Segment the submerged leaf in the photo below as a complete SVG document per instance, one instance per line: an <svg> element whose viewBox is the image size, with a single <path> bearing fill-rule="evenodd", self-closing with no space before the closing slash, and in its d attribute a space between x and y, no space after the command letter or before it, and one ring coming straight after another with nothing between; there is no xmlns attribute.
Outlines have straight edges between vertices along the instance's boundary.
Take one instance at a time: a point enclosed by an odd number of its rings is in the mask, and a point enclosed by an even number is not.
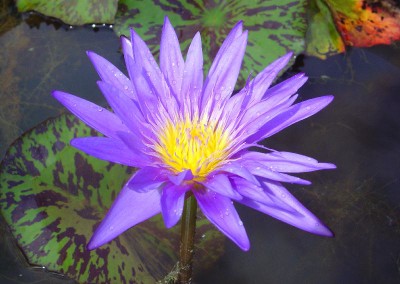
<svg viewBox="0 0 400 284"><path fill-rule="evenodd" d="M118 283L139 282L152 283L168 274L176 262L179 242L179 226L166 230L160 215L129 230L108 244L93 251L86 250L86 246L94 230L98 226L119 190L132 173L132 169L119 165L101 161L86 155L69 146L69 141L76 136L94 136L95 132L69 114L45 122L16 140L10 148L0 166L0 209L14 236L31 264L43 266L52 271L59 272L84 283ZM209 265L221 255L223 238L204 218L197 221L197 247L196 260L199 266Z"/></svg>
<svg viewBox="0 0 400 284"><path fill-rule="evenodd" d="M48 16L57 18L68 24L75 25L80 25L90 23L113 23L115 14L116 13L118 0L99 0L95 1L93 0L89 1L85 0L59 0L55 1L41 0L17 0L16 3L17 7L20 12L25 12L34 10Z"/></svg>
<svg viewBox="0 0 400 284"><path fill-rule="evenodd" d="M205 60L213 59L221 45L223 40L233 26L239 21L243 21L245 29L250 30L248 44L242 68L241 76L242 82L251 74L257 74L265 66L278 57L290 51L298 54L304 51L304 40L306 29L305 10L307 1L303 0L298 1L292 0L272 0L262 1L254 0L248 1L232 0L224 2L200 0L201 1L187 0L177 2L164 0L156 1L150 5L148 1L130 0L122 0L119 4L119 8L116 17L115 30L118 35L129 35L129 27L133 27L143 38L150 47L153 53L158 53L158 44L161 32L162 18L167 15L176 29L180 44L185 50L196 31L201 31L203 51ZM204 65L208 69L210 62L208 60Z"/></svg>
<svg viewBox="0 0 400 284"><path fill-rule="evenodd" d="M355 0L310 0L309 9L309 22L306 41L308 54L324 59L330 55L340 53L345 51L345 46L367 47L379 44L390 44L395 41L400 39L400 10L388 1L380 1L372 4L367 1Z"/></svg>
<svg viewBox="0 0 400 284"><path fill-rule="evenodd" d="M400 10L394 6L395 5L388 1L381 1L369 4L368 1L356 0L326 0L327 4L330 8L339 30L346 45L361 47L367 47L379 44L390 44L395 41L400 39Z"/></svg>

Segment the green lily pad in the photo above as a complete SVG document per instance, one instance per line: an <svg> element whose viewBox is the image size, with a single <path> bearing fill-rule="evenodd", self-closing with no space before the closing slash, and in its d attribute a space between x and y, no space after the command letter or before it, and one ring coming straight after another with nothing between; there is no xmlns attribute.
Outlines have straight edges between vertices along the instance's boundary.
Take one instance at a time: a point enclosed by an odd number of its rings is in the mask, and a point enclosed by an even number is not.
<svg viewBox="0 0 400 284"><path fill-rule="evenodd" d="M158 52L161 29L164 16L168 16L176 31L182 48L186 49L191 39L197 31L201 31L206 70L210 64L210 60L214 58L221 44L231 29L238 21L243 20L245 28L249 30L249 38L240 79L245 80L251 74L256 74L276 58L292 50L297 55L305 50L306 16L306 10L307 0L268 0L264 1L252 0L246 1L234 0L223 2L202 0L198 1L189 0L177 1L157 0L153 1L139 0L120 0L114 30L119 35L129 35L129 27L133 27L149 45L154 54Z"/></svg>
<svg viewBox="0 0 400 284"><path fill-rule="evenodd" d="M310 0L308 12L309 14L309 25L306 40L307 44L306 51L308 55L312 55L324 59L328 56L344 52L345 50L345 45L337 29L329 8L324 0Z"/></svg>
<svg viewBox="0 0 400 284"><path fill-rule="evenodd" d="M48 16L57 18L70 25L79 25L91 23L113 23L115 14L116 14L118 0L59 0L55 1L41 0L17 0L16 3L17 7L20 12L25 12L34 10Z"/></svg>
<svg viewBox="0 0 400 284"><path fill-rule="evenodd" d="M22 136L13 143L0 165L0 209L14 236L30 264L43 266L52 271L62 273L82 283L152 283L166 276L176 263L179 250L179 225L169 230L164 227L160 214L153 218L132 228L111 242L93 251L86 250L86 246L94 230L99 224L122 186L133 172L132 168L106 162L88 156L69 146L69 141L74 137L92 136L97 134L71 115L63 115L57 118L48 120ZM197 244L195 268L203 267L211 264L222 254L224 237L204 218L199 218L197 222Z"/></svg>

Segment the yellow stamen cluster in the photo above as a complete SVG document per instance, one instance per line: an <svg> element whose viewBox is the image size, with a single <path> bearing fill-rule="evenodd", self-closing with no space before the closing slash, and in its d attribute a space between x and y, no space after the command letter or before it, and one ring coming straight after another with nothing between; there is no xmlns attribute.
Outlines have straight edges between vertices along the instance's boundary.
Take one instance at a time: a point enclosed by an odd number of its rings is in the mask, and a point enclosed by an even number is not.
<svg viewBox="0 0 400 284"><path fill-rule="evenodd" d="M190 169L195 177L199 179L203 178L218 167L227 157L229 153L228 147L230 143L228 134L221 129L214 123L210 123L206 124L198 121L192 121L188 119L176 123L168 122L159 134L159 140L156 146L156 150L165 164L170 166L171 170L177 173Z"/></svg>

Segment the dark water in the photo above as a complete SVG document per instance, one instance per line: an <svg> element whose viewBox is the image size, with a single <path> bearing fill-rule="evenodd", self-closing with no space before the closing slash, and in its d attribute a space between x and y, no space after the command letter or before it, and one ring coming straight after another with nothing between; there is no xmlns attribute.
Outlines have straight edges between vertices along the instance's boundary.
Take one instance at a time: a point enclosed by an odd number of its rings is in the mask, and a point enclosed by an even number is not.
<svg viewBox="0 0 400 284"><path fill-rule="evenodd" d="M323 61L313 58L299 58L293 71L305 71L311 80L300 91L300 100L327 94L335 94L335 100L329 107L313 117L295 125L265 142L269 147L309 155L323 161L336 163L338 170L303 175L314 182L310 187L290 186L290 190L335 232L335 238L328 239L306 233L245 207L238 208L248 232L252 246L249 252L243 252L230 242L226 241L226 253L212 268L195 279L195 283L400 283L400 275L400 62L399 47L380 46L367 49L351 49L344 55L338 55ZM4 154L9 144L23 132L49 117L59 114L65 110L49 95L53 89L62 89L103 105L104 100L96 86L97 76L85 54L85 50L93 50L123 69L123 63L119 48L119 41L113 32L107 28L101 28L96 33L90 28L71 29L30 19L18 22L6 31L2 31L0 38L0 132L0 155ZM10 245L12 241L3 226L0 230L1 238L0 283L39 283L70 282L33 268L26 267L20 257Z"/></svg>

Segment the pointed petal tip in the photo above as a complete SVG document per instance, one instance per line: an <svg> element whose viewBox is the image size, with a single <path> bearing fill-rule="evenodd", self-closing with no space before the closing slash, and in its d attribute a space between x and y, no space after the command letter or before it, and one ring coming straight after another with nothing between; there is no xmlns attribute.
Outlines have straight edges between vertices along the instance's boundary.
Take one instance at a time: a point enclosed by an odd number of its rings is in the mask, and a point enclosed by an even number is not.
<svg viewBox="0 0 400 284"><path fill-rule="evenodd" d="M310 181L301 179L301 182L300 180L299 184L304 185L310 185L313 183Z"/></svg>
<svg viewBox="0 0 400 284"><path fill-rule="evenodd" d="M68 98L75 97L74 95L61 91L57 90L53 90L51 93L52 96L63 105L66 107L71 104L68 99Z"/></svg>
<svg viewBox="0 0 400 284"><path fill-rule="evenodd" d="M292 77L299 78L306 77L307 78L306 74L304 73L306 72L302 72L298 73Z"/></svg>
<svg viewBox="0 0 400 284"><path fill-rule="evenodd" d="M94 244L93 239L93 237L89 242L86 247L88 250L93 250L99 247L101 245L98 245Z"/></svg>
<svg viewBox="0 0 400 284"><path fill-rule="evenodd" d="M325 225L321 223L322 224L318 224L318 228L314 231L311 231L311 233L313 233L323 237L327 237L331 238L335 237L334 233L326 226Z"/></svg>
<svg viewBox="0 0 400 284"><path fill-rule="evenodd" d="M333 95L325 95L324 97L326 100L328 104L333 101L334 97Z"/></svg>
<svg viewBox="0 0 400 284"><path fill-rule="evenodd" d="M171 23L167 15L165 15L164 18L164 26L167 25L171 25Z"/></svg>
<svg viewBox="0 0 400 284"><path fill-rule="evenodd" d="M289 51L289 52L280 57L280 59L284 60L284 59L289 61L289 60L293 58L294 54L294 53L293 51Z"/></svg>
<svg viewBox="0 0 400 284"><path fill-rule="evenodd" d="M101 89L107 86L108 86L108 84L101 80L97 80L99 81L96 81L97 86Z"/></svg>
<svg viewBox="0 0 400 284"><path fill-rule="evenodd" d="M97 234L97 231L95 231L95 232L90 239L89 242L86 247L87 247L88 250L94 250L98 248L108 242L112 240L113 239L110 239L106 240Z"/></svg>
<svg viewBox="0 0 400 284"><path fill-rule="evenodd" d="M133 40L134 36L138 36L138 34L137 33L133 27L131 27L129 28L130 32L131 40Z"/></svg>
<svg viewBox="0 0 400 284"><path fill-rule="evenodd" d="M246 238L245 240L241 240L241 242L235 241L235 242L239 247L242 250L247 252L248 250L249 252L250 246L250 242L246 234Z"/></svg>
<svg viewBox="0 0 400 284"><path fill-rule="evenodd" d="M330 163L319 163L320 165L324 167L324 169L335 169L338 167L334 164Z"/></svg>
<svg viewBox="0 0 400 284"><path fill-rule="evenodd" d="M87 51L86 52L86 53L92 63L95 64L96 59L99 59L97 58L102 57L93 51L89 50Z"/></svg>
<svg viewBox="0 0 400 284"><path fill-rule="evenodd" d="M76 147L76 143L78 142L75 142L81 138L74 138L70 140L70 145L74 147Z"/></svg>
<svg viewBox="0 0 400 284"><path fill-rule="evenodd" d="M243 20L241 20L237 22L234 27L233 27L228 35L229 38L229 35L236 33L237 30L239 30L239 34L237 35L241 35L242 34L243 26Z"/></svg>
<svg viewBox="0 0 400 284"><path fill-rule="evenodd" d="M170 229L176 225L177 223L178 221L179 223L180 218L175 222L171 222L170 219L166 219L163 215L164 219L163 217L165 227L167 228L165 229Z"/></svg>
<svg viewBox="0 0 400 284"><path fill-rule="evenodd" d="M53 90L52 92L51 90L51 94L55 99L60 100L57 98L59 98L61 94L59 93L63 93L61 91L57 90Z"/></svg>

